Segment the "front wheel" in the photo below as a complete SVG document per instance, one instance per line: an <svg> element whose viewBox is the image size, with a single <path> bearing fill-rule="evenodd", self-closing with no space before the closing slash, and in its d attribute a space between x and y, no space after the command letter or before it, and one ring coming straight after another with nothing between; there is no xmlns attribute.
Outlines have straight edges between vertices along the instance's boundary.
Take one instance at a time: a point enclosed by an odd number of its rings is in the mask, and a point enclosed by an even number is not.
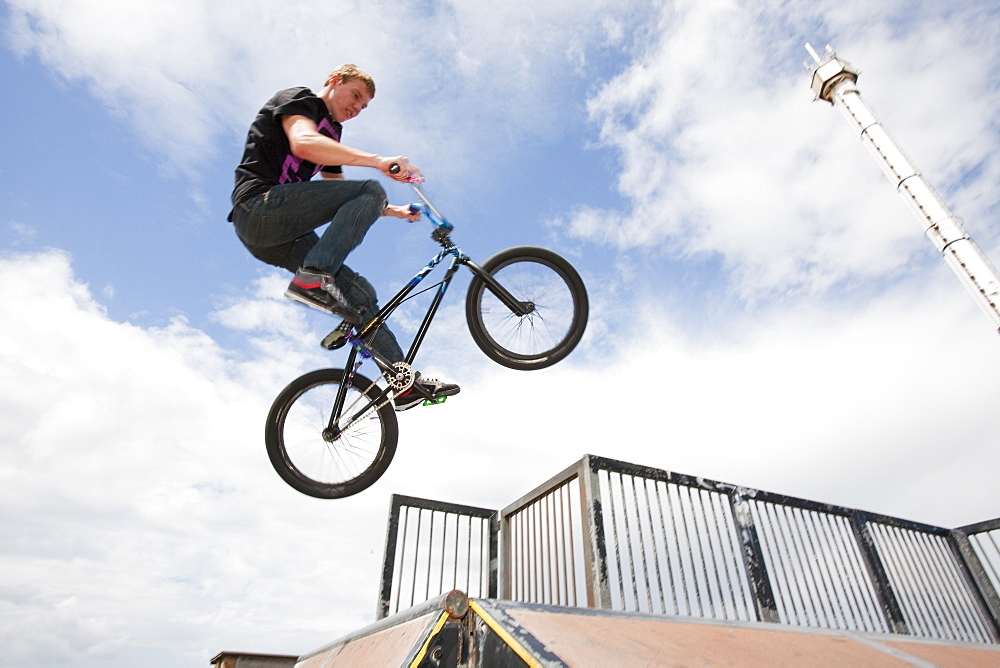
<svg viewBox="0 0 1000 668"><path fill-rule="evenodd" d="M541 369L552 365L566 357L578 344L586 328L589 307L586 289L578 273L564 258L546 249L531 247L517 247L500 252L485 262L481 269L513 296L527 312L523 315L516 314L495 295L484 278L474 273L466 298L466 316L471 335L480 349L493 360L507 367L520 370Z"/></svg>
<svg viewBox="0 0 1000 668"><path fill-rule="evenodd" d="M327 499L347 497L366 489L383 475L394 456L398 437L398 426L390 394L359 374L354 374L348 386L340 417L331 418L338 392L345 381L345 371L340 369L321 369L304 375L290 383L276 398L268 415L265 432L266 449L272 465L283 480L298 491L310 496Z"/></svg>

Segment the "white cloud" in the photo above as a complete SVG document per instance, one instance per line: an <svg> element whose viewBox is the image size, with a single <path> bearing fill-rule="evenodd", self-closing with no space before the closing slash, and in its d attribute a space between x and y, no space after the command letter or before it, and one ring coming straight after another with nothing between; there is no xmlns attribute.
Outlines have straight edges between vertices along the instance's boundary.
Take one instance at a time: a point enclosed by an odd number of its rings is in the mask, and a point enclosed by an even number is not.
<svg viewBox="0 0 1000 668"><path fill-rule="evenodd" d="M10 391L0 409L3 539L2 624L6 659L15 662L85 663L118 657L129 648L161 646L167 654L163 665L204 661L224 645L256 646L279 650L325 641L334 626L343 632L369 618L377 568L360 587L354 581L381 543L367 528L384 522L384 508L369 500L322 507L289 490L270 470L262 443L263 418L276 388L299 372L288 360L262 354L240 362L181 320L157 330L109 321L86 287L73 278L65 253L6 256L0 264L3 330L0 374ZM273 638L260 639L259 628L280 628ZM29 633L31 627L52 630L58 641L43 633ZM328 569L333 551L341 568Z"/></svg>
<svg viewBox="0 0 1000 668"><path fill-rule="evenodd" d="M942 279L940 287L900 286L859 312L819 303L770 314L754 322L738 316L730 320L731 333L692 342L666 314L655 307L632 320L630 337L585 358L574 357L545 374L490 373L470 388L460 408L473 423L499 426L474 433L475 449L556 472L584 451L781 493L952 526L984 520L997 514L992 481L1000 462L995 445L1000 419L994 408L1000 387L996 337L958 287ZM527 400L515 420L521 439L498 427L510 419L496 412L497 397L544 397L544 401ZM963 480L960 496L949 481Z"/></svg>
<svg viewBox="0 0 1000 668"><path fill-rule="evenodd" d="M860 89L993 258L1000 249L1000 231L988 226L996 211L995 55L988 2L967 10L931 9L900 25L911 3L788 4L694 3L519 3L476 10L472 5L380 2L348 7L300 2L190 3L164 10L162 3L16 0L7 39L68 79L81 82L129 121L140 139L175 169L193 169L227 132L236 147L263 96L292 83L317 84L332 64L351 59L375 73L380 93L357 142L436 156L442 175L464 185L509 147L564 129L560 120L585 104L581 90L591 85L590 111L606 148L620 157L621 211L596 198L561 224L583 239L575 251L591 292L592 318L580 350L553 369L523 374L494 366L471 344L458 298L444 308L416 365L424 372L461 383L464 391L445 405L402 414L400 448L385 478L359 497L331 503L308 499L287 488L271 470L263 448L263 418L276 391L301 372L340 362L317 347L321 320L279 297L285 277L271 272L219 307L212 318L243 344L232 351L181 317L158 329L113 321L62 251L0 256L0 377L10 390L0 406L0 574L0 644L17 663L138 664L155 648L169 664L202 663L222 648L303 652L371 621L390 492L500 508L587 452L950 527L996 516L998 355L996 338L835 111L811 100L801 43L829 41L863 70ZM591 77L608 51L634 58L602 89ZM412 330L416 310L408 307L399 317L400 335Z"/></svg>
<svg viewBox="0 0 1000 668"><path fill-rule="evenodd" d="M995 515L992 481L1000 463L995 446L999 361L986 353L996 342L954 284L927 291L903 286L856 312L816 305L753 320L734 318L733 335L692 342L658 306L637 314L615 346L593 347L590 333L579 352L550 370L517 372L494 366L472 347L457 306L444 311L424 363L464 386L446 405L402 414L398 454L383 481L357 497L333 502L310 500L284 486L267 463L261 431L268 404L282 385L304 370L337 363L310 351L321 334L304 329L292 304L279 329L252 314L279 305L251 289L245 303L230 303L218 317L259 342L237 357L180 319L158 329L113 322L72 272L66 253L4 256L0 270L0 373L11 392L0 408L0 494L5 532L0 542L1 640L13 662L120 663L137 650L162 652L166 663L203 661L223 647L280 652L304 652L371 621L390 491L499 509L587 452L943 525L960 525Z"/></svg>
<svg viewBox="0 0 1000 668"><path fill-rule="evenodd" d="M6 226L12 237L12 245L17 246L24 242L32 240L37 235L37 230L26 224L20 221L7 221Z"/></svg>
<svg viewBox="0 0 1000 668"><path fill-rule="evenodd" d="M614 9L597 0L540 4L524 1L489 7L460 2L430 5L383 1L351 5L249 0L237 3L198 0L177 5L143 0L12 0L7 40L19 54L35 56L67 80L83 82L99 101L120 114L146 147L164 159L165 168L195 176L225 137L236 151L253 114L275 90L294 85L320 86L327 73L340 62L354 62L373 73L379 92L363 124L349 130L349 142L386 154L398 151L424 156L449 156L433 166L442 179L503 160L513 146L563 129L561 103L571 81L582 80L590 53L622 40L624 23L632 19L632 3L617 3ZM484 124L496 129L491 133L479 132Z"/></svg>
<svg viewBox="0 0 1000 668"><path fill-rule="evenodd" d="M600 124L603 144L616 150L622 163L617 185L630 204L627 213L607 212L610 222L594 225L599 213L589 206L561 223L580 236L624 247L668 248L676 258L720 256L731 277L731 289L744 299L794 291L821 293L840 283L876 280L906 272L908 263L927 257L928 247L905 207L838 114L823 102L812 103L807 71L790 66L806 59L803 42L825 36L804 33L826 17L841 55L882 75L861 74L860 88L890 131L897 127L905 148L925 145L912 153L925 171L972 218L980 218L997 205L993 176L1000 168L993 118L1000 99L990 65L997 48L991 31L982 28L984 9L950 13L899 26L912 8L893 4L855 14L842 24L829 18L833 11L787 16L785 3L757 11L739 2L676 3L661 11L659 36L650 49L590 100L590 116ZM992 177L962 180L975 168Z"/></svg>

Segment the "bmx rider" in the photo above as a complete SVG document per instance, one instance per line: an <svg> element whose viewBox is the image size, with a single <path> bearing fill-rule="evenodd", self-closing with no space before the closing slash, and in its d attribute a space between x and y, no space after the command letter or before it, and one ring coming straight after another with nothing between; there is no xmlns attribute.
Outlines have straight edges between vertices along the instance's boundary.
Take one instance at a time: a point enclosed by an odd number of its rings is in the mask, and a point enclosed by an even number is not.
<svg viewBox="0 0 1000 668"><path fill-rule="evenodd" d="M377 180L345 181L342 165L374 168L402 183L421 172L403 156L387 157L359 150L340 143L343 123L361 114L375 95L375 85L370 75L349 63L333 70L318 94L303 86L281 90L266 102L249 128L242 160L236 169L230 219L240 240L255 258L295 274L285 293L289 298L357 324L372 318L378 310L376 292L367 280L344 264L347 255L362 242L369 228L383 215L415 222L421 215L405 206L389 205L384 189ZM393 334L384 325L375 336L371 348L391 364L405 358ZM417 375L417 382L435 398L458 394L460 386ZM406 410L422 403L424 397L410 389L393 397L396 411ZM321 237L315 230L329 222ZM323 179L312 180L318 172ZM389 168L398 164L398 171Z"/></svg>

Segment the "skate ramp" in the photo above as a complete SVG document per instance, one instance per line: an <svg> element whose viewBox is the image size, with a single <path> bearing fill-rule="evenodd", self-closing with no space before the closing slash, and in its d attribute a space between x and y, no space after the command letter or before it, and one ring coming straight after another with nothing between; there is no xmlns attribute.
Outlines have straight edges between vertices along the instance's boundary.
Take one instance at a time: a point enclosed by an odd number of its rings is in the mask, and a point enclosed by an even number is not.
<svg viewBox="0 0 1000 668"><path fill-rule="evenodd" d="M714 666L767 667L776 665L843 666L1000 666L1000 646L944 642L880 634L865 634L747 622L724 622L624 613L586 608L570 608L481 599L468 599L460 592L455 592L381 621L300 658L298 668L353 666L543 666L547 667L668 666L710 665Z"/></svg>

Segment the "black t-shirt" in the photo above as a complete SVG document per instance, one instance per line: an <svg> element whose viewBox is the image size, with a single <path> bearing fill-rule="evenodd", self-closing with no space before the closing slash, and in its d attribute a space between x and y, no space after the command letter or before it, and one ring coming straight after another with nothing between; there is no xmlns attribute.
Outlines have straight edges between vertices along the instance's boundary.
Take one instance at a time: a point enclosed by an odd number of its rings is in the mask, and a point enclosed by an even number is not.
<svg viewBox="0 0 1000 668"><path fill-rule="evenodd" d="M306 87L297 87L279 91L263 106L249 129L243 157L235 172L235 185L232 195L232 202L234 206L268 190L275 185L307 181L313 178L321 169L326 172L341 173L341 166L322 166L297 158L292 154L289 142L281 124L281 116L302 115L314 121L320 133L340 142L342 126L330 115L325 103Z"/></svg>

